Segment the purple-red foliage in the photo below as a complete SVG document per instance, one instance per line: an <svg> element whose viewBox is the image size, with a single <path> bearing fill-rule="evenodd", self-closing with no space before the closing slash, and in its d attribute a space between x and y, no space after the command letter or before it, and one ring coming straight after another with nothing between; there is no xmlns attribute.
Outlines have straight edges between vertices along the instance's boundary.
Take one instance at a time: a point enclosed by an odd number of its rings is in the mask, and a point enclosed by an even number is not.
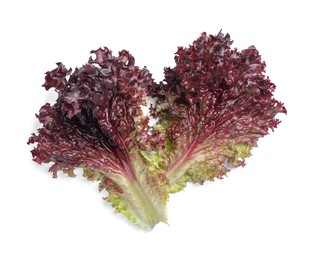
<svg viewBox="0 0 312 260"><path fill-rule="evenodd" d="M135 66L133 56L123 49L116 58L108 48L92 51L96 58L90 58L85 65L74 70L68 69L61 63L57 63L57 68L46 73L44 86L46 90L53 88L57 91L58 97L55 104L42 106L37 117L42 125L37 134L32 134L27 143L36 145L32 151L33 160L38 163L52 163L50 170L56 178L58 170L62 170L70 176L74 176L74 168L83 167L84 176L93 181L99 181L100 190L106 189L110 195L105 199L115 207L117 212L121 212L131 221L143 228L151 229L160 221L166 222L166 204L169 193L179 191L190 181L199 183L216 178L222 178L231 168L245 165L244 159L251 155L250 150L256 145L259 138L265 136L279 124L279 119L275 117L277 113L286 113L284 105L273 97L275 86L265 74L265 64L254 45L242 51L230 48L232 43L229 35L221 32L217 36L203 34L187 48L179 47L175 57L176 67L164 69L165 80L159 84L155 84L148 69ZM151 107L150 111L158 120L153 130L148 124L150 119L142 114L141 106L145 105L148 97L157 98L156 107Z"/></svg>
<svg viewBox="0 0 312 260"><path fill-rule="evenodd" d="M165 126L166 137L170 145L175 147L174 156L167 160L168 175L172 171L183 166L185 161L199 157L202 152L208 157L206 164L213 164L214 170L212 177L220 177L228 171L227 166L227 161L233 161L233 166L244 165L244 160L231 159L228 147L233 150L239 144L251 147L255 146L259 138L269 133L269 129L274 129L280 121L274 116L278 113L287 113L283 104L273 98L275 86L265 74L265 64L256 48L252 46L247 49L240 51L231 48L232 43L229 34L224 35L221 31L217 36L203 34L187 48L179 47L175 57L176 66L172 68L165 68L165 81L158 85L153 85L149 94L158 98L157 107L153 110L153 114L159 117L159 122Z"/></svg>
<svg viewBox="0 0 312 260"><path fill-rule="evenodd" d="M143 126L140 133L136 133L135 118L142 116L141 105L145 104L146 92L154 83L148 70L144 68L140 69L134 65L134 58L126 51L121 51L118 57L114 57L109 49L105 48L91 52L95 54L95 59L90 58L87 64L74 70L67 70L62 63L57 63L57 68L46 73L44 86L47 90L54 87L58 94L58 99L54 105L46 104L42 106L37 117L43 126L38 130L38 134L33 134L28 143L38 143L32 151L33 158L38 163L54 162L50 169L56 177L57 170L62 170L70 174L77 167L82 166L107 172L112 172L132 175L131 163L129 157L129 152L133 146L140 145L146 141L148 128L144 127L149 123L144 118L140 119Z"/></svg>

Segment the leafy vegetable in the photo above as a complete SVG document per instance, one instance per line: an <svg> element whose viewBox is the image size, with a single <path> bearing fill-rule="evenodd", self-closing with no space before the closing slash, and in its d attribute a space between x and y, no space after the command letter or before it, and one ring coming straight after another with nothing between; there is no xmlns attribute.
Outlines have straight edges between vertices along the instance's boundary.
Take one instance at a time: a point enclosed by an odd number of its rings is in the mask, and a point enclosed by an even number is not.
<svg viewBox="0 0 312 260"><path fill-rule="evenodd" d="M92 181L98 181L100 190L105 189L110 193L106 199L116 208L117 212L121 212L131 221L143 228L150 229L160 221L166 222L166 214L165 207L167 196L163 186L163 179L159 172L153 172L139 152L143 151L147 152L153 148L153 144L157 137L148 134L148 118L143 116L141 106L145 104L147 88L154 84L148 69L140 69L134 65L134 58L126 51L120 52L118 57L113 57L111 51L106 48L95 51L96 59L91 58L87 64L73 71L67 70L63 64L59 63L57 68L47 73L44 85L46 89L55 88L58 93L58 99L54 105L46 104L40 109L38 118L43 127L39 129L38 135L33 134L28 143L37 143L37 147L32 150L33 159L38 163L45 163L54 162L50 170L56 178L57 171L61 170L71 176L75 176L73 169L78 168L83 168L83 175Z"/></svg>
<svg viewBox="0 0 312 260"><path fill-rule="evenodd" d="M244 158L249 157L251 148L256 146L258 139L269 133L269 129L274 129L280 121L274 117L278 113L287 113L282 103L272 98L275 86L264 74L265 65L254 45L240 52L229 47L232 43L229 35L223 35L221 31L217 36L207 36L205 32L188 48L179 48L175 56L176 68L165 68L165 81L159 85L152 85L150 91L154 97L158 98L156 109L152 109L159 119L157 127L163 132L166 142L164 167L171 186L171 191L176 192L185 186L187 182L203 183L204 181L222 177L231 169L245 164Z"/></svg>
<svg viewBox="0 0 312 260"><path fill-rule="evenodd" d="M53 88L59 93L55 105L46 104L42 106L37 117L42 125L37 134L32 134L27 144L36 144L31 153L36 163L52 163L50 170L56 178L57 172L62 171L72 178L77 167L83 169L83 176L89 180L99 182L100 191L104 189L108 191L107 201L132 222L144 229L151 229L159 222L166 222L166 204L169 194L183 189L188 182L202 183L207 180L223 177L231 168L245 165L244 159L250 156L252 147L256 146L258 139L266 135L277 126L280 121L274 117L278 113L287 113L282 103L272 98L275 86L264 74L265 65L254 46L240 52L230 48L231 42L229 34L224 36L221 32L216 36L208 36L204 33L188 48L179 48L175 56L176 66L172 68L165 68L165 81L157 85L146 68L141 69L134 65L134 57L124 50L116 58L108 48L92 51L96 58L91 57L85 65L74 70L68 69L61 63L57 63L57 68L46 73L44 87L48 90ZM158 121L152 129L149 125L149 118L143 115L141 108L149 97L157 98L156 107L151 107L150 112Z"/></svg>

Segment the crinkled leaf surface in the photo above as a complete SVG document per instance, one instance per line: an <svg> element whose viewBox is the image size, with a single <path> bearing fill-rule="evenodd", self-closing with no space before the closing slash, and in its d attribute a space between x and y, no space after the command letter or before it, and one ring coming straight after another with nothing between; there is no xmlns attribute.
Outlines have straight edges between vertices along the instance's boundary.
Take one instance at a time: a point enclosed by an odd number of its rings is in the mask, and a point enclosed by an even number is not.
<svg viewBox="0 0 312 260"><path fill-rule="evenodd" d="M273 93L275 86L265 74L265 65L254 45L242 51L230 48L232 43L229 35L223 35L221 31L217 36L207 36L205 32L187 48L180 47L175 55L176 67L165 69L165 81L159 85L153 85L150 91L151 95L158 98L156 109L152 109L154 113L159 119L157 128L163 131L166 143L165 155L167 159L163 164L174 193L185 186L186 181L202 183L206 180L212 180L216 177L221 179L231 168L245 165L244 158L249 157L251 148L256 146L258 139L266 135L278 125L279 120L274 117L278 113L287 113L282 103L273 98Z"/></svg>
<svg viewBox="0 0 312 260"><path fill-rule="evenodd" d="M143 116L141 106L145 104L146 92L154 83L148 70L134 66L134 58L126 51L120 52L118 57L114 57L109 49L105 48L94 51L96 57L80 68L76 68L73 72L60 63L56 69L46 73L45 82L43 86L47 89L54 88L58 93L58 99L54 105L46 104L42 106L37 116L43 127L38 130L38 134L33 134L28 143L37 143L31 154L37 163L54 163L50 169L56 178L59 169L74 177L74 168L84 168L84 174L88 179L100 182L100 189L104 188L109 192L108 201L133 222L143 228L150 229L160 221L166 221L165 207L167 196L161 181L157 174L150 169L140 152L141 150L147 153L152 147L153 141L157 141L157 136L151 136L148 132L148 118Z"/></svg>
<svg viewBox="0 0 312 260"><path fill-rule="evenodd" d="M275 116L286 111L282 103L274 99L273 94L275 86L265 74L265 64L254 45L242 51L231 48L232 40L221 32L215 36L204 33L187 48L179 47L175 57L176 64L175 68L165 68L165 80L159 84L155 83L147 69L135 66L135 61L132 55L123 49L116 58L108 48L93 51L95 58L90 58L86 64L74 70L68 69L61 63L57 63L57 68L46 73L44 86L47 90L54 88L59 95L54 105L48 103L42 106L37 117L42 125L38 132L30 137L29 144L36 144L32 151L33 159L38 163L52 163L50 170L55 178L60 170L73 177L75 168L82 168L84 177L91 181L98 181L100 191L106 189L109 195L104 199L114 206L117 212L123 213L130 221L145 229L151 229L159 222L167 222L166 205L169 195L184 188L188 182L202 183L215 178L220 178L233 168L245 165L245 159L251 155L251 149L257 145L258 139L266 135L281 122ZM146 105L146 98L157 98L156 107L151 107L150 112L158 121L152 129L149 125L149 118L143 115L141 107Z"/></svg>

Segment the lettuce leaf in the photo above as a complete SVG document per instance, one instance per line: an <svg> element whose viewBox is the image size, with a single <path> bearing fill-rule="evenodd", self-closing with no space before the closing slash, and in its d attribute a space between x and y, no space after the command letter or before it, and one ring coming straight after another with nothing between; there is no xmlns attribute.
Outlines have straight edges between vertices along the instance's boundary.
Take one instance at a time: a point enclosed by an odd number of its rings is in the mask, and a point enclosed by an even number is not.
<svg viewBox="0 0 312 260"><path fill-rule="evenodd" d="M159 119L156 128L162 132L166 145L164 155L167 159L162 163L171 187L171 192L179 191L189 182L203 183L204 181L222 177L233 168L245 165L245 159L251 155L251 149L256 146L259 138L268 134L270 129L276 128L280 121L275 117L277 113L287 113L283 104L273 98L275 86L265 75L265 63L254 46L239 52L237 49L231 49L232 42L229 35L221 32L215 36L203 34L187 48L179 47L175 57L176 66L172 68L165 68L165 81L158 85L152 85L149 90L152 97L157 97L156 108L151 108L152 113Z"/></svg>
<svg viewBox="0 0 312 260"><path fill-rule="evenodd" d="M54 105L46 104L42 106L37 117L44 126L29 138L29 143L35 143L36 147L32 151L33 159L38 163L53 163L50 170L55 178L60 170L74 177L74 168L83 168L83 175L92 181L98 181L100 190L107 189L109 196L105 199L114 206L117 212L123 213L128 219L144 229L150 229L160 221L166 222L166 208L167 194L162 180L143 157L141 151L149 153L157 141L157 136L151 136L148 130L148 118L143 116L141 106L145 104L147 89L155 84L147 68L140 69L134 65L134 58L126 51L121 51L118 57L114 57L109 49L105 48L93 51L96 57L80 68L76 68L73 72L66 69L62 63L58 63L56 69L46 73L44 86L47 90L54 87L58 94L58 99Z"/></svg>
<svg viewBox="0 0 312 260"><path fill-rule="evenodd" d="M281 121L275 116L279 113L287 113L283 103L274 99L273 94L276 87L265 74L265 64L254 45L242 51L231 48L232 42L229 35L221 32L215 36L204 33L187 48L179 47L175 57L176 67L164 69L165 80L156 85L150 73L145 67L142 69L135 65L134 57L123 49L116 58L107 47L90 52L95 55L83 66L74 70L68 69L61 63L57 63L57 68L46 73L44 86L46 90L53 88L59 95L54 105L48 103L42 106L37 117L42 127L28 139L28 144L34 144L32 152L33 160L38 163L51 163L50 171L56 179L59 170L74 178L76 168L82 169L84 178L99 183L99 191L106 190L109 194L104 199L112 205L115 209L141 228L150 230L159 222L167 222L166 206L170 193L178 192L190 182L203 184L216 178L221 178L234 168L245 165L245 158L251 156L251 151L261 137L267 135L277 127ZM150 107L150 115L156 118L156 124L151 128L149 118L143 114L142 106L146 106L148 98L155 98L156 105Z"/></svg>

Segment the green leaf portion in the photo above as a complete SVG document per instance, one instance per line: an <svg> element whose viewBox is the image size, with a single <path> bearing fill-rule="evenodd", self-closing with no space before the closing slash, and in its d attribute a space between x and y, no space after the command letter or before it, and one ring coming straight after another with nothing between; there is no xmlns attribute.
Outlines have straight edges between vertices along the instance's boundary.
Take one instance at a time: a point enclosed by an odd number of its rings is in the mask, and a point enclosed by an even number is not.
<svg viewBox="0 0 312 260"><path fill-rule="evenodd" d="M167 223L166 206L168 198L168 192L166 186L166 180L162 178L161 172L155 170L157 164L153 163L150 156L150 163L146 163L146 159L148 155L144 157L137 153L132 153L131 156L133 171L136 177L111 173L104 173L93 169L83 168L83 176L89 180L99 182L99 187L100 191L104 189L108 191L108 196L103 199L109 202L115 208L116 213L121 213L131 222L135 224L139 227L146 230L151 230L157 223L162 222Z"/></svg>
<svg viewBox="0 0 312 260"><path fill-rule="evenodd" d="M155 149L155 151L149 153L145 151L140 151L140 153L144 159L148 162L150 167L149 168L150 172L152 173L158 170L163 171L165 170L163 164L164 166L165 158L160 156L157 151L157 149Z"/></svg>
<svg viewBox="0 0 312 260"><path fill-rule="evenodd" d="M132 222L141 228L147 230L151 230L157 223L162 222L167 223L167 219L165 206L167 201L162 199L155 192L155 191L151 185L146 186L143 188L141 183L137 182L133 182L126 180L123 176L119 176L113 179L119 183L121 188L123 192L118 194L116 191L109 191L109 196L104 199L109 202L116 208L116 212L121 213L128 218L128 220ZM151 190L145 189L147 188L151 188Z"/></svg>
<svg viewBox="0 0 312 260"><path fill-rule="evenodd" d="M251 146L246 143L235 143L234 140L222 142L216 146L215 144L210 146L209 145L197 144L185 151L181 150L178 154L175 150L175 155L170 157L178 159L173 160L174 164L170 166L167 172L167 176L170 184L169 192L174 193L179 191L182 189L190 182L202 184L206 181L212 181L216 178L222 178L228 172L235 167L244 166L245 162L244 159L251 156Z"/></svg>

